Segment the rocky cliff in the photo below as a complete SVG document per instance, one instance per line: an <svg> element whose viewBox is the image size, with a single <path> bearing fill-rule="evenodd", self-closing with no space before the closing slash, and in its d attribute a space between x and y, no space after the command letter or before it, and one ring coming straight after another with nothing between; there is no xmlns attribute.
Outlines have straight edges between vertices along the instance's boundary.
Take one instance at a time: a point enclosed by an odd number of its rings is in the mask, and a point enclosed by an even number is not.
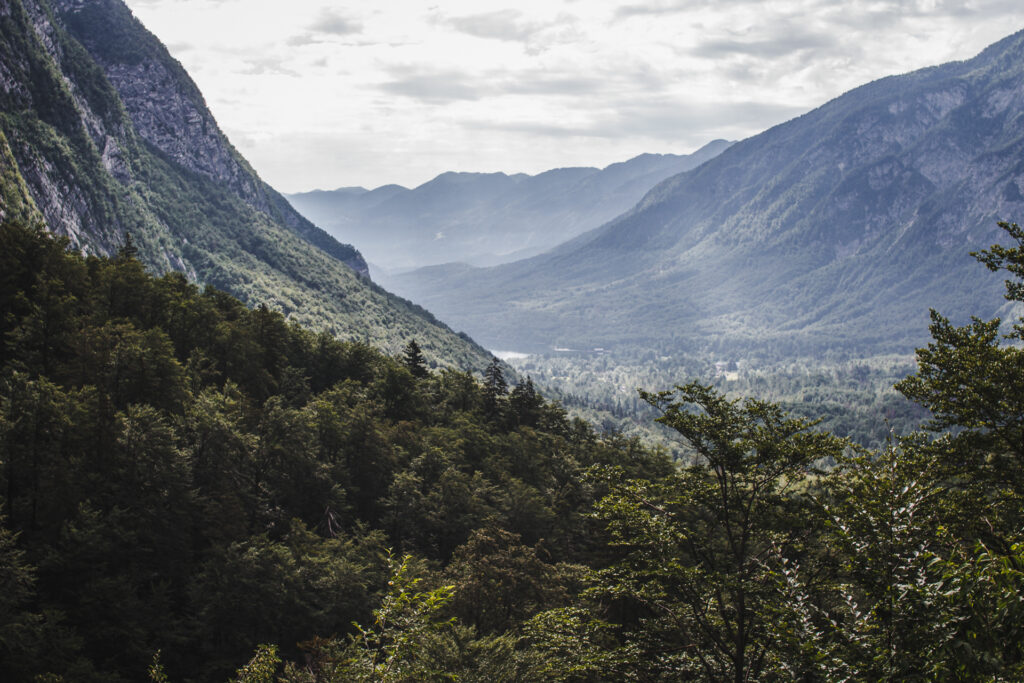
<svg viewBox="0 0 1024 683"><path fill-rule="evenodd" d="M394 352L414 335L435 362L482 368L489 354L456 335L423 310L385 292L368 280L365 261L355 248L340 243L297 213L277 192L265 184L223 135L192 80L153 35L147 32L120 0L0 0L0 216L26 221L42 220L51 231L68 236L73 246L88 253L109 254L118 249L130 231L145 263L157 272L179 270L198 281L224 288L251 304L265 303L281 310L297 321L344 337L367 340Z"/></svg>

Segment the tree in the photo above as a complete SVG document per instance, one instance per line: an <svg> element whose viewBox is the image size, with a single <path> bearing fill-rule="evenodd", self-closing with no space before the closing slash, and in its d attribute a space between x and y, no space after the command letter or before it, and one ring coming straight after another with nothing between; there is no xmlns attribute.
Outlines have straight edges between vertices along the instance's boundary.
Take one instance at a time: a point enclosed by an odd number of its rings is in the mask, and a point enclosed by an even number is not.
<svg viewBox="0 0 1024 683"><path fill-rule="evenodd" d="M937 456L936 464L944 467L949 477L959 477L966 486L981 486L990 502L1010 516L1006 521L1012 529L1019 526L1011 520L1021 518L1020 496L1024 495L1024 350L1019 343L1024 340L1024 319L1018 318L1007 335L999 333L1003 322L998 317L987 322L974 317L968 325L957 327L933 309L931 329L932 340L926 347L917 350L918 371L897 384L896 388L908 398L928 408L935 418L927 426L934 431L952 430L956 434ZM1015 224L999 223L1017 243L1017 247L1007 248L997 245L973 255L992 270L1006 270L1018 279L1024 276L1024 231ZM1024 302L1024 282L1006 281L1006 299Z"/></svg>
<svg viewBox="0 0 1024 683"><path fill-rule="evenodd" d="M378 608L373 610L374 623L367 627L356 624L357 633L344 642L337 639L315 641L309 670L301 671L289 666L284 680L296 683L311 681L330 683L346 681L364 681L376 683L453 680L458 677L447 671L446 662L449 651L456 648L448 635L454 620L441 618L441 613L452 597L454 587L449 585L427 590L421 589L422 578L414 575L412 557L407 555L399 562L389 556L390 577L387 590Z"/></svg>
<svg viewBox="0 0 1024 683"><path fill-rule="evenodd" d="M29 608L34 598L35 568L25 560L25 552L17 547L17 534L6 528L6 519L0 515L0 674L7 680L28 679L31 665L39 658L43 658L43 653L38 651L39 634L42 615L34 612Z"/></svg>
<svg viewBox="0 0 1024 683"><path fill-rule="evenodd" d="M132 259L137 261L138 255L138 249L130 232L125 232L124 242L118 252L118 258L124 260Z"/></svg>
<svg viewBox="0 0 1024 683"><path fill-rule="evenodd" d="M915 437L876 453L844 453L822 483L823 526L815 558L782 562L776 573L780 585L773 631L780 644L782 670L796 679L897 681L936 680L929 673L937 649L950 640L957 620L941 609L942 577L935 564L950 541L941 523L943 483L928 470L929 457L920 447L920 438Z"/></svg>
<svg viewBox="0 0 1024 683"><path fill-rule="evenodd" d="M496 419L502 412L501 402L508 393L508 386L501 367L501 363L497 358L493 358L485 371L484 378L483 397L484 409L486 416Z"/></svg>
<svg viewBox="0 0 1024 683"><path fill-rule="evenodd" d="M809 503L802 493L814 461L838 456L846 443L831 435L809 431L813 423L788 417L777 405L755 400L729 400L708 386L693 382L676 390L640 396L663 413L657 420L679 433L692 450L696 463L654 482L624 480L618 468L605 468L605 480L611 492L598 503L598 516L605 521L621 556L611 567L598 573L592 594L620 615L624 648L634 659L635 666L649 678L700 678L717 681L756 681L768 670L773 646L770 625L774 597L772 581L780 550L797 552L807 528Z"/></svg>
<svg viewBox="0 0 1024 683"><path fill-rule="evenodd" d="M532 427L536 426L543 412L543 400L536 391L532 379L528 376L525 382L519 382L509 395L509 419L513 426L527 426Z"/></svg>
<svg viewBox="0 0 1024 683"><path fill-rule="evenodd" d="M420 348L415 339L411 339L404 349L402 362L414 377L419 378L423 378L429 376L429 372L426 365L425 359Z"/></svg>
<svg viewBox="0 0 1024 683"><path fill-rule="evenodd" d="M451 607L461 623L471 626L482 633L500 633L510 629L544 606L566 602L567 595L555 567L545 562L538 556L537 549L522 544L519 536L499 528L474 530L467 542L453 552L452 561L445 573L456 587Z"/></svg>

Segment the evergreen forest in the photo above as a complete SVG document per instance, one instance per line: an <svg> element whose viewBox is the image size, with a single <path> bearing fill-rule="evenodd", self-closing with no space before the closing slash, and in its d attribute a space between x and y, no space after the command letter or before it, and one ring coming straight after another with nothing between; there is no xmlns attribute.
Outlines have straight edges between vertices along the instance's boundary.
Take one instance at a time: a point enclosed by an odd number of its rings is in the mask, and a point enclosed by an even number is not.
<svg viewBox="0 0 1024 683"><path fill-rule="evenodd" d="M197 287L179 273L147 274L129 236L115 257L82 256L63 238L8 220L0 230L0 681L301 681L1007 681L1024 679L1024 320L975 319L961 327L933 311L930 343L917 351L917 367L895 389L930 418L917 430L869 450L765 399L734 399L712 384L690 382L638 392L667 433L690 455L684 460L615 432L601 433L541 396L528 376L512 386L497 360L481 375L429 367L415 338L394 358L361 343L312 332L264 305L250 308L221 290ZM975 254L983 266L1007 275L1006 299L1024 303L1024 229L1003 223L1006 243Z"/></svg>

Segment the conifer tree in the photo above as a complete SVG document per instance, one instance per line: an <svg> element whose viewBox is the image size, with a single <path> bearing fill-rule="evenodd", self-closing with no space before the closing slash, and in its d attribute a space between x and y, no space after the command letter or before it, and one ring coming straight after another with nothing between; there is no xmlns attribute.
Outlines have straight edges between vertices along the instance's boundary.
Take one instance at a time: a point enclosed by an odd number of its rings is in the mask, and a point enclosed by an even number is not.
<svg viewBox="0 0 1024 683"><path fill-rule="evenodd" d="M403 354L402 362L414 377L423 378L428 376L429 372L426 366L426 362L420 347L415 339L411 339L405 347Z"/></svg>
<svg viewBox="0 0 1024 683"><path fill-rule="evenodd" d="M933 309L931 326L932 342L917 351L918 371L895 386L908 398L928 408L934 417L928 426L935 431L953 430L956 434L945 462L951 469L950 475L986 476L998 485L1008 485L1017 496L1024 495L1024 478L1021 468L1024 463L1024 350L1019 346L1024 337L1024 319L1017 318L1008 334L1000 334L1004 322L998 318L986 321L975 318L967 325L958 327ZM1018 225L1003 222L999 224L1018 244L1013 247L995 246L972 255L993 271L1006 270L1016 279L1006 281L1005 299L1024 303L1024 231Z"/></svg>
<svg viewBox="0 0 1024 683"><path fill-rule="evenodd" d="M532 378L528 376L525 382L521 382L511 391L509 398L510 420L517 426L535 426L540 416L543 400L536 391Z"/></svg>
<svg viewBox="0 0 1024 683"><path fill-rule="evenodd" d="M485 371L483 393L485 413L490 417L495 418L501 413L500 401L508 394L508 386L501 367L501 362L495 357Z"/></svg>

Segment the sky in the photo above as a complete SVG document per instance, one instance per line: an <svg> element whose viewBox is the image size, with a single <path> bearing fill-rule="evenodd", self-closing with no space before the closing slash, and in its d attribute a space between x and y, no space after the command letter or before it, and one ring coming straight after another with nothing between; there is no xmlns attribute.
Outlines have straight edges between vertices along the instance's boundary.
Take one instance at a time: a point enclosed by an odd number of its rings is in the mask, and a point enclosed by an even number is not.
<svg viewBox="0 0 1024 683"><path fill-rule="evenodd" d="M163 41L195 80L224 132L267 182L282 192L397 183L412 188L445 171L532 173L565 166L605 166L644 153L689 153L715 138L740 140L805 112L865 82L935 64L969 58L999 39L1024 28L1024 2L1017 0L518 0L514 3L483 0L382 0L345 3L319 0L125 0L138 18Z"/></svg>

